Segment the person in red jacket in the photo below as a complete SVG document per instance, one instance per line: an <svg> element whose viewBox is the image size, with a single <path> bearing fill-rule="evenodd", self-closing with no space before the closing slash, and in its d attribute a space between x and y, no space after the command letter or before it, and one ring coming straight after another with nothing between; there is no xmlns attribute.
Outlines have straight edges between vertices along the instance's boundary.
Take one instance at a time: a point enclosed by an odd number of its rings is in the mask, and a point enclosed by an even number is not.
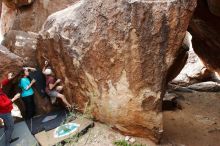
<svg viewBox="0 0 220 146"><path fill-rule="evenodd" d="M3 86L7 85L12 78L13 80L13 74L11 73L9 73L7 78L2 81L1 80L0 87L0 118L3 119L4 123L5 137L5 146L10 146L10 142L11 143L17 140L19 138L11 139L11 138L14 127L14 122L13 118L11 114L11 110L13 109L12 103L19 98L20 98L20 93L16 94L12 99L9 99L7 95L2 91Z"/></svg>

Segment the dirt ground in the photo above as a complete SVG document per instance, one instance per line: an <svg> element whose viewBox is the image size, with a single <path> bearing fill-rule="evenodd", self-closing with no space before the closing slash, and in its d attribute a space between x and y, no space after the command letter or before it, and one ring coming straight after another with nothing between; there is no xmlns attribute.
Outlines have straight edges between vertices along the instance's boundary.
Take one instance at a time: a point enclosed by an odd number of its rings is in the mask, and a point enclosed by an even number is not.
<svg viewBox="0 0 220 146"><path fill-rule="evenodd" d="M193 92L194 93L178 93L184 96L184 100L178 100L183 108L182 110L170 111L165 111L163 118L164 130L164 134L162 144L167 144L187 146L220 146L220 93Z"/></svg>
<svg viewBox="0 0 220 146"><path fill-rule="evenodd" d="M192 93L177 93L183 95L185 99L179 99L178 102L182 105L183 109L181 110L169 111L165 111L163 116L164 124L164 134L160 146L220 146L220 93L213 93L196 92ZM124 139L126 137L117 132L112 130L111 128L105 125L98 123L96 123L94 128L90 129L85 135L79 138L78 142L70 145L79 146L114 146L113 142ZM155 146L155 144L145 139L135 138L137 143L142 144L148 146Z"/></svg>
<svg viewBox="0 0 220 146"><path fill-rule="evenodd" d="M91 129L83 136L79 138L78 142L74 143L74 146L114 146L114 142L118 141L126 139L124 138L126 137L117 132L113 130L109 127L103 124L97 123L95 123L95 127ZM136 142L134 143L139 144L143 144L147 146L155 146L155 144L145 139L141 138L135 138ZM67 145L65 146L69 146L71 145ZM72 144L71 146L73 146Z"/></svg>

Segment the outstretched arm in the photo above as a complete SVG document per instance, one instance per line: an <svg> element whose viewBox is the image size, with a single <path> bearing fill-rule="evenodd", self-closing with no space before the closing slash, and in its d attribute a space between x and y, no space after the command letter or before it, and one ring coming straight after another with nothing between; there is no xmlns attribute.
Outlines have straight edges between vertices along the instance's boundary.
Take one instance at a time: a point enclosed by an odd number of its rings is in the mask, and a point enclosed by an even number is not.
<svg viewBox="0 0 220 146"><path fill-rule="evenodd" d="M18 93L10 100L13 102L14 102L18 99L20 98L20 93Z"/></svg>
<svg viewBox="0 0 220 146"><path fill-rule="evenodd" d="M4 88L2 87L6 85L10 82L9 81L13 79L14 77L13 73L8 73L8 75L6 79L2 80L0 84L0 88Z"/></svg>
<svg viewBox="0 0 220 146"><path fill-rule="evenodd" d="M25 69L27 69L33 72L38 70L35 69L37 68L29 67L25 67Z"/></svg>

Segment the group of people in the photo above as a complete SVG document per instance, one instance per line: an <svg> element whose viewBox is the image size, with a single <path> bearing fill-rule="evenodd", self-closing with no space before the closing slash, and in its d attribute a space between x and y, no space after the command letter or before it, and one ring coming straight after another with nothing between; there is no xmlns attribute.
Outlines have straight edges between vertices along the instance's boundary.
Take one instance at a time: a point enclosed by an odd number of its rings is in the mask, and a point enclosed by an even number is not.
<svg viewBox="0 0 220 146"><path fill-rule="evenodd" d="M35 110L34 93L33 86L37 81L36 79L32 79L29 77L30 73L30 72L34 72L37 70L34 68L28 67L24 67L23 69L21 78L19 82L19 86L21 90L21 93L17 93L11 100L3 91L2 88L8 84L10 80L12 80L14 77L13 73L8 73L7 78L0 82L0 118L3 119L4 123L5 137L6 138L5 142L5 146L9 146L12 142L16 141L18 138L11 139L11 137L13 130L14 126L14 122L12 117L11 112L13 108L12 104L18 99L21 98L25 106L26 118L27 119L31 119L35 114ZM46 87L45 91L50 98L52 103L53 104L54 104L57 98L61 99L68 109L72 107L71 106L64 95L61 92L63 88L64 87L58 84L62 81L59 79L56 80L51 68L48 65L48 61L45 61L45 65L42 71L46 78Z"/></svg>

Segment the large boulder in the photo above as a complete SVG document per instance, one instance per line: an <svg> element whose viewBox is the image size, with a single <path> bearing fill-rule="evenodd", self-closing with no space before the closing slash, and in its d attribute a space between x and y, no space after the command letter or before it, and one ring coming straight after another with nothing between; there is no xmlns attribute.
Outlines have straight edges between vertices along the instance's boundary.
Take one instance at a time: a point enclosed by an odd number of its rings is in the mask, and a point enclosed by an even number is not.
<svg viewBox="0 0 220 146"><path fill-rule="evenodd" d="M1 80L8 76L6 75L10 72L12 72L16 75L21 71L23 66L23 62L22 58L16 55L11 52L5 47L1 45L0 46L0 80Z"/></svg>
<svg viewBox="0 0 220 146"><path fill-rule="evenodd" d="M37 66L36 55L35 56L37 40L38 34L30 32L26 32L13 30L10 30L4 37L2 44L7 47L10 51L19 56L22 57L25 64L25 65L30 66Z"/></svg>
<svg viewBox="0 0 220 146"><path fill-rule="evenodd" d="M190 24L189 30L192 35L192 40L193 48L195 52L199 57L208 69L215 72L220 73L220 55L219 57L220 49L220 18L214 15L210 12L207 4L205 0L202 0L198 1L198 7L197 7L194 15L192 20Z"/></svg>
<svg viewBox="0 0 220 146"><path fill-rule="evenodd" d="M3 35L9 31L10 30L16 30L27 31L38 32L41 28L44 22L50 14L51 14L59 10L61 10L67 7L71 4L79 0L28 0L9 0L4 0L8 2L6 2L2 3L2 15L1 13L2 27L1 25L2 33ZM14 3L17 2L19 6L13 6L13 2ZM24 4L28 4L25 7ZM28 3L31 2L31 4Z"/></svg>
<svg viewBox="0 0 220 146"><path fill-rule="evenodd" d="M74 5L61 11L57 12L49 17L42 28L37 47L37 53L39 64L43 65L45 58L48 58L57 77L61 78L65 86L65 94L70 102L78 105L80 109L84 108L85 112L90 112L97 120L108 123L126 134L150 138L155 141L158 141L163 130L162 121L161 103L165 90L165 86L168 69L173 65L177 54L179 53L191 16L196 5L196 0L172 1L166 1L158 2L143 0L101 0L97 1L83 0Z"/></svg>

